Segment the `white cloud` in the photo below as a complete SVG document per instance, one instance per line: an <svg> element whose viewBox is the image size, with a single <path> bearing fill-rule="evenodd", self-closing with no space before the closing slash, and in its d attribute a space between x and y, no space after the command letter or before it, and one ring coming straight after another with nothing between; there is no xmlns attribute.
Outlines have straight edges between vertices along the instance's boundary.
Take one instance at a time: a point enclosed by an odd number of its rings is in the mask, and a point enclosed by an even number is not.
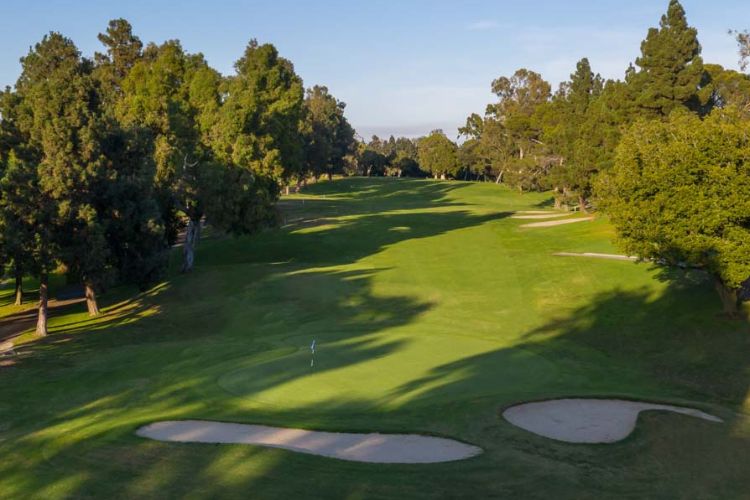
<svg viewBox="0 0 750 500"><path fill-rule="evenodd" d="M467 26L467 29L471 31L482 31L491 30L498 27L498 23L493 20L481 20L472 23Z"/></svg>

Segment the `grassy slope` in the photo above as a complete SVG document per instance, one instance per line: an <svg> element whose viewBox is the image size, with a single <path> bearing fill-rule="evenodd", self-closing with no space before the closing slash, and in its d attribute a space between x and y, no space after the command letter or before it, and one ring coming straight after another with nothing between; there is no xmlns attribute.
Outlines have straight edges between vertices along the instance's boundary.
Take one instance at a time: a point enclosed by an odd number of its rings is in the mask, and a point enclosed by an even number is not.
<svg viewBox="0 0 750 500"><path fill-rule="evenodd" d="M740 497L750 490L750 420L742 414L750 382L750 333L747 322L728 322L715 315L719 305L710 286L697 275L664 277L647 266L615 261L552 257L554 251L614 251L607 221L534 229L519 229L525 221L509 219L509 211L538 208L545 196L516 194L493 185L386 179L353 179L319 184L281 202L288 222L283 228L247 238L206 240L200 245L195 273L177 276L145 295L128 298L129 290L116 290L106 298L108 315L88 321L79 305L53 320L51 338L27 345L16 366L0 370L0 497L286 497L367 498L524 496L529 497ZM365 465L247 446L165 444L136 438L132 432L141 424L167 418L199 418L296 426L318 429L436 433L475 443L487 450L481 457L462 462L421 466ZM727 425L717 425L683 416L657 413L644 414L635 433L621 444L593 446L556 443L512 427L498 415L502 407L522 400L584 394L622 396L692 404L724 417ZM318 343L317 366L310 370L308 347L314 337Z"/></svg>

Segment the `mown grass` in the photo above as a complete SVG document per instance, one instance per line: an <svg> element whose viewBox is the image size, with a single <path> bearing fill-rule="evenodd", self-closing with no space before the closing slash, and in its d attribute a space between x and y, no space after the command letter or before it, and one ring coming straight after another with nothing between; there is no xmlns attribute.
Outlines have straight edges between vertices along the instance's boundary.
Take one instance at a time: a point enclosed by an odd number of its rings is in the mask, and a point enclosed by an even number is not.
<svg viewBox="0 0 750 500"><path fill-rule="evenodd" d="M0 368L0 497L67 497L408 498L457 497L576 498L631 497L740 498L750 492L750 405L750 329L747 322L722 319L716 293L699 273L664 275L645 264L552 256L557 251L616 252L607 220L538 229L519 228L526 221L509 218L512 211L537 209L548 200L544 194L521 195L491 184L360 178L320 183L282 201L283 227L246 238L213 238L200 243L195 273L177 275L177 252L169 279L144 295L117 289L104 296L106 314L91 321L80 304L52 319L50 338L25 344L14 366ZM464 462L408 466L353 463L258 447L161 443L135 437L134 430L144 423L170 418L196 418L336 430L431 433L479 444L486 453ZM500 415L501 408L520 401L572 395L617 396L687 404L723 417L723 426L675 414L644 413L633 436L611 445L571 445L545 439L510 426ZM308 345L317 339L317 365L311 370Z"/></svg>

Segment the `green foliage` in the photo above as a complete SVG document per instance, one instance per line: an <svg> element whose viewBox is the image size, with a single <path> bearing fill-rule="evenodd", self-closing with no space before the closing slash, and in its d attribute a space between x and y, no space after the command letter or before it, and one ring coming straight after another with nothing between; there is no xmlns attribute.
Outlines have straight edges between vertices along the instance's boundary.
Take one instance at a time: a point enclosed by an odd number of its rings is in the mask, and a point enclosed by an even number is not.
<svg viewBox="0 0 750 500"><path fill-rule="evenodd" d="M259 45L254 39L248 45L243 56L235 64L236 74L225 81L222 91L226 97L220 111L214 134L213 148L218 160L249 170L256 175L268 176L278 183L284 183L301 172L303 165L303 141L300 132L304 106L304 94L302 82L295 72L291 62L279 56L275 46L268 44Z"/></svg>
<svg viewBox="0 0 750 500"><path fill-rule="evenodd" d="M305 173L310 173L316 178L324 173L330 177L335 173L343 173L344 157L354 149L354 131L344 115L345 103L339 101L329 93L326 87L317 85L307 91L305 102L305 119L303 124L305 144Z"/></svg>
<svg viewBox="0 0 750 500"><path fill-rule="evenodd" d="M548 182L556 188L558 197L563 197L560 201L568 202L570 197L579 197L577 201L582 209L586 210L586 201L591 195L591 185L593 177L602 166L602 156L605 149L603 142L606 128L602 127L601 107L594 109L594 105L603 91L604 83L600 76L592 71L588 59L584 58L577 63L576 71L568 82L563 83L552 101L542 113L544 142L561 158L550 170Z"/></svg>
<svg viewBox="0 0 750 500"><path fill-rule="evenodd" d="M106 225L100 198L106 184L114 180L110 161L105 155L106 126L100 113L94 80L91 76L91 64L81 57L72 41L56 33L50 33L22 59L23 72L16 86L22 99L18 119L19 129L27 136L32 159L38 160L38 167L31 162L25 164L36 169L43 210L49 210L52 215L52 238L59 248L58 258L64 262L73 274L89 284L100 285L108 281L111 273L110 254L106 236ZM41 246L47 247L52 244L45 229L45 234L38 234ZM49 268L52 262L43 262L41 267Z"/></svg>
<svg viewBox="0 0 750 500"><path fill-rule="evenodd" d="M710 77L710 88L712 92L712 105L718 107L726 107L731 106L740 110L746 114L750 114L750 76L738 72L733 70L728 70L717 64L706 64L705 68Z"/></svg>
<svg viewBox="0 0 750 500"><path fill-rule="evenodd" d="M457 158L457 146L449 139L445 135L441 130L434 130L427 136L419 140L417 145L419 162L422 169L431 174L436 178L440 177L443 178L447 176L455 177L459 171L459 166Z"/></svg>
<svg viewBox="0 0 750 500"><path fill-rule="evenodd" d="M683 7L678 0L670 0L667 12L661 19L659 28L651 28L641 46L641 56L635 61L641 70L635 74L632 83L637 91L636 103L642 116L651 117L666 117L675 108L684 106L694 111L702 111L711 93L700 91L707 84L701 54L701 47L697 38L697 30L688 25Z"/></svg>
<svg viewBox="0 0 750 500"><path fill-rule="evenodd" d="M600 195L625 250L631 254L663 264L697 266L712 274L724 287L735 292L750 275L750 226L750 138L747 133L750 122L741 119L734 110L717 110L704 120L685 112L673 113L667 121L638 121L624 136L618 148L615 166L600 182Z"/></svg>

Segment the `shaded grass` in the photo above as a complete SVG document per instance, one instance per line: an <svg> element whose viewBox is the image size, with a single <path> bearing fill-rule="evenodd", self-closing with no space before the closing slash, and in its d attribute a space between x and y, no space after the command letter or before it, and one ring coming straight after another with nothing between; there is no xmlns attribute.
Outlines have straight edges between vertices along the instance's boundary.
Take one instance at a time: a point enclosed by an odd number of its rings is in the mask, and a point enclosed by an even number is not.
<svg viewBox="0 0 750 500"><path fill-rule="evenodd" d="M554 251L614 252L607 220L524 231L509 213L545 205L546 195L520 195L491 184L362 178L323 182L282 200L284 227L247 238L214 238L200 243L195 273L176 275L176 253L169 281L141 296L123 288L104 296L107 315L91 320L80 309L53 319L50 338L27 344L14 367L0 369L0 491L7 497L248 497L385 498L459 497L590 498L615 497L742 498L750 485L746 472L750 451L747 407L750 343L749 324L722 319L714 292L699 274L677 274L665 282L648 265L614 261L554 258ZM463 462L414 466L359 464L255 447L156 443L132 435L140 424L176 417L294 426L323 430L421 432L456 438L484 447L485 454ZM613 445L573 445L554 442L512 427L499 416L500 409L517 401L571 395L617 395L700 407L728 420L724 426L672 414L645 413L632 437ZM319 345L315 369L310 368L308 346L314 337Z"/></svg>

